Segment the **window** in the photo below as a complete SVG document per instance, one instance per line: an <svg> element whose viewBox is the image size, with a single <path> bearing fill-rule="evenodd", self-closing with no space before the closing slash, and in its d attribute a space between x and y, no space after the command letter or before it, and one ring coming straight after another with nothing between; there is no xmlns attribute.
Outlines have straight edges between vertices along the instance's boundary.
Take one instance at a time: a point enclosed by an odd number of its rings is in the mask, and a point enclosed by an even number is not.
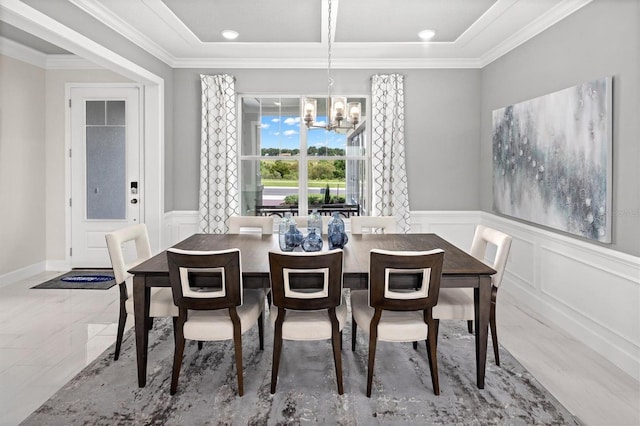
<svg viewBox="0 0 640 426"><path fill-rule="evenodd" d="M257 96L241 95L240 100L240 163L241 209L243 215L262 215L275 214L281 216L285 211L305 215L315 208L325 214L337 209L346 217L356 213L367 214L369 196L366 124L365 114L355 129L328 131L321 128L307 129L300 117L301 96ZM318 121L326 120L326 99L318 98ZM362 97L349 97L348 101L359 101L363 105L362 112L366 111L366 99Z"/></svg>

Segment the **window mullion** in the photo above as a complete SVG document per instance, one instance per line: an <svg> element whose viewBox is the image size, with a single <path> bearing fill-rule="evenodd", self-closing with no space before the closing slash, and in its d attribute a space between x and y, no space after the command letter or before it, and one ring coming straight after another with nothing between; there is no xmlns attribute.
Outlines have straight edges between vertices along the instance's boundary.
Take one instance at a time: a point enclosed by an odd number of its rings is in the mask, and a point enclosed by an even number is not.
<svg viewBox="0 0 640 426"><path fill-rule="evenodd" d="M300 144L299 167L299 178L298 203L299 215L308 215L308 172L307 149L307 139L308 129L301 122L300 127Z"/></svg>

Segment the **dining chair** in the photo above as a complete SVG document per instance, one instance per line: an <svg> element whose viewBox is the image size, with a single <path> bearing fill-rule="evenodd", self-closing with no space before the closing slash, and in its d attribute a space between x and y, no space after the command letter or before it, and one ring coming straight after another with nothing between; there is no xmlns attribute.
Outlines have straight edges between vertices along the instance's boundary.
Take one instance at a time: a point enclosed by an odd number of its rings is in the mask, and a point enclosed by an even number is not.
<svg viewBox="0 0 640 426"><path fill-rule="evenodd" d="M263 324L264 292L259 289L243 289L240 249L231 249L216 251L191 251L172 248L167 250L167 259L172 293L174 302L179 308L179 315L174 321L175 347L170 393L172 396L176 393L186 339L201 341L233 340L234 344L238 389L238 395L243 397L242 335L258 323L259 343L260 351L264 348Z"/></svg>
<svg viewBox="0 0 640 426"><path fill-rule="evenodd" d="M240 234L243 229L252 230L260 230L260 233L265 234L272 234L274 222L273 216L229 216L229 233L234 234Z"/></svg>
<svg viewBox="0 0 640 426"><path fill-rule="evenodd" d="M347 304L342 291L343 250L338 249L325 252L269 252L269 260L272 295L272 304L270 314L274 328L274 342L271 384L271 394L275 394L281 353L284 340L310 341L331 339L337 380L338 394L343 395L341 344L341 333L347 318Z"/></svg>
<svg viewBox="0 0 640 426"><path fill-rule="evenodd" d="M121 348L126 320L128 314L134 314L134 309L132 285L133 275L127 271L152 257L146 224L136 224L105 234L107 247L115 279L118 284L120 296L119 317L114 360L118 360ZM152 319L156 317L177 317L178 309L174 304L170 288L150 288L149 329L152 324ZM130 250L130 253L135 253L125 259L125 253L123 249L123 245L136 250Z"/></svg>
<svg viewBox="0 0 640 426"><path fill-rule="evenodd" d="M470 254L493 268L496 272L492 277L490 316L489 323L491 331L494 354L496 365L500 366L496 321L496 305L497 291L501 284L512 242L512 237L504 233L481 225L477 225L473 239ZM474 317L474 290L470 288L444 288L440 293L438 304L434 309L433 316L438 320L467 320L468 330L471 334ZM494 251L492 260L486 258ZM487 249L493 246L492 250Z"/></svg>
<svg viewBox="0 0 640 426"><path fill-rule="evenodd" d="M444 254L442 249L421 252L415 251L392 251L375 249L370 251L369 290L351 290L352 328L352 351L355 351L357 326L361 328L369 337L368 367L366 396L371 397L376 347L378 341L395 342L413 342L425 339L434 393L440 395L437 365L437 324L432 315L432 310L438 301Z"/></svg>
<svg viewBox="0 0 640 426"><path fill-rule="evenodd" d="M355 234L369 233L379 233L392 234L396 233L396 218L393 216L351 216L351 233Z"/></svg>

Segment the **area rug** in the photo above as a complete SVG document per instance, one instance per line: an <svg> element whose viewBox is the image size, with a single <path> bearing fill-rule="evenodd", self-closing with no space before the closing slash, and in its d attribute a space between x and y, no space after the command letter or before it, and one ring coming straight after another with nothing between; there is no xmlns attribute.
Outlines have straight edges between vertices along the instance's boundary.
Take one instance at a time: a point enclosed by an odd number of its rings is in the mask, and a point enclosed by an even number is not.
<svg viewBox="0 0 640 426"><path fill-rule="evenodd" d="M108 290L116 284L112 269L75 269L69 272L32 287L34 289L91 289Z"/></svg>
<svg viewBox="0 0 640 426"><path fill-rule="evenodd" d="M475 425L523 425L542 424L575 425L580 423L521 366L505 349L501 348L501 366L497 368L490 353L487 365L485 390L477 389L473 337L466 330L466 322L442 321L438 349L438 360L441 395L434 396L424 344L415 351L410 344L378 343L372 397L366 398L367 348L363 333L359 332L356 351L352 353L350 324L343 330L343 364L344 394L338 396L330 341L304 342L284 341L279 378L275 395L270 395L270 383L273 333L269 320L265 321L265 351L258 349L257 326L243 335L244 397L238 397L233 346L231 342L206 342L200 352L195 342L187 342L177 393L172 397L169 392L174 343L171 319L156 319L149 341L147 386L143 389L137 386L135 339L131 331L125 336L119 361L113 362L113 347L106 351L26 419L22 425L113 425L117 424L146 425L275 425L296 424L358 425L397 424Z"/></svg>

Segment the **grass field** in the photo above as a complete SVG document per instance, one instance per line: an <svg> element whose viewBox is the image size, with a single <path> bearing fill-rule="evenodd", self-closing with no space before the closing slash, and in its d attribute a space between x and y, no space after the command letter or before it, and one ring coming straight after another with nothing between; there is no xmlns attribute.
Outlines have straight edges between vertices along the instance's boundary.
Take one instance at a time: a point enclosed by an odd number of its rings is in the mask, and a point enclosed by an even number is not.
<svg viewBox="0 0 640 426"><path fill-rule="evenodd" d="M269 179L262 179L261 183L265 187L298 187L299 182L295 180ZM309 181L307 185L311 188L325 188L328 182L331 190L335 190L336 188L345 189L345 181L324 181Z"/></svg>

